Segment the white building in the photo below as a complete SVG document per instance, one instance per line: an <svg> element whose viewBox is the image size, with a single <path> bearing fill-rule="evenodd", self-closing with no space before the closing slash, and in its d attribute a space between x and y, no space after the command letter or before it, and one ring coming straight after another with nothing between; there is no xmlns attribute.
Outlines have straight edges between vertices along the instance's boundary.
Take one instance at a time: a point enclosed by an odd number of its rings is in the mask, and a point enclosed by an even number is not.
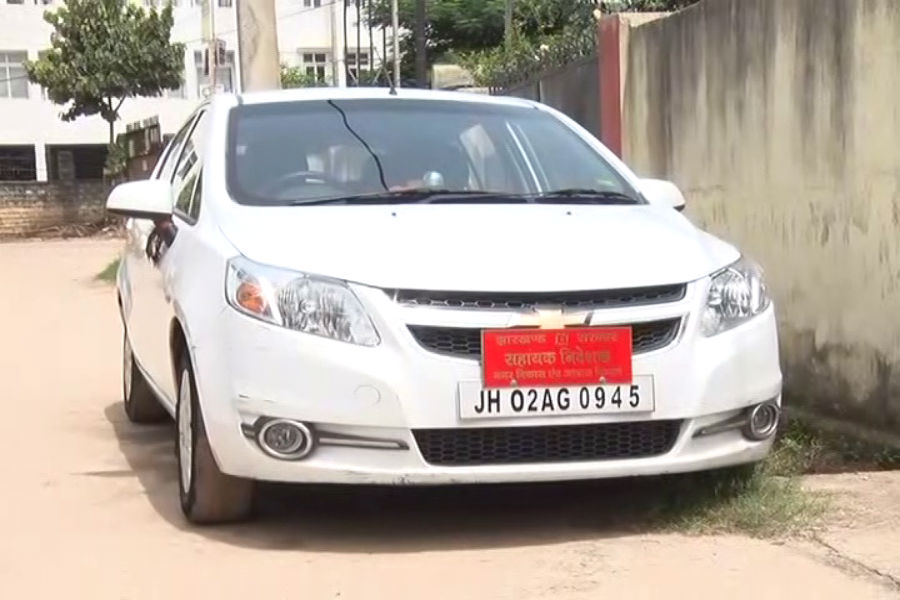
<svg viewBox="0 0 900 600"><path fill-rule="evenodd" d="M62 108L46 99L41 87L28 81L21 63L25 58L36 59L40 51L49 46L51 28L43 19L44 11L60 5L64 0L0 0L0 180L90 179L101 176L109 127L99 116L83 117L71 122L63 122L59 117ZM302 67L307 73L333 85L353 84L357 73L357 47L359 68L363 75L381 65L388 41L381 30L375 30L371 38L365 16L372 0L275 0L281 64ZM124 132L127 123L158 116L163 133L173 133L208 89L203 73L202 0L173 0L175 21L172 40L186 43L184 84L181 89L167 92L164 97L127 99L123 105L116 127L117 133ZM235 0L210 0L216 5L214 17L215 36L225 42L229 66L219 68L218 81L228 91L238 88L240 77L237 44ZM162 5L166 0L134 0L147 6Z"/></svg>

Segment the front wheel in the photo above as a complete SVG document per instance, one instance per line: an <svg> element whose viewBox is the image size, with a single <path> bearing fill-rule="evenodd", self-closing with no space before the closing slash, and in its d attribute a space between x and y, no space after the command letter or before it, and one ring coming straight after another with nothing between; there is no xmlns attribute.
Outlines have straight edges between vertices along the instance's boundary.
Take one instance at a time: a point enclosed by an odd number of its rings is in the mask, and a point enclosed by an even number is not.
<svg viewBox="0 0 900 600"><path fill-rule="evenodd" d="M220 471L211 450L197 396L195 381L189 358L185 357L181 362L179 373L178 402L176 414L177 432L176 452L179 474L179 492L182 511L189 521L196 524L213 524L245 520L250 514L253 502L253 481L225 474Z"/></svg>

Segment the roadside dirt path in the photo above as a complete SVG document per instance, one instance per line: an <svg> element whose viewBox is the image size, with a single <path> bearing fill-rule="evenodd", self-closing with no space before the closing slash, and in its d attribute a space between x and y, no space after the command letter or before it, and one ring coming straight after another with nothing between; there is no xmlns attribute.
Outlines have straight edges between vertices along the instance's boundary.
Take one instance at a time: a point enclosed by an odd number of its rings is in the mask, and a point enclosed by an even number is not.
<svg viewBox="0 0 900 600"><path fill-rule="evenodd" d="M193 529L186 526L177 508L172 426L138 428L126 422L119 399L120 330L112 288L92 279L118 252L119 242L83 240L0 244L0 269L6 286L0 297L3 345L0 349L0 388L5 417L0 423L0 534L0 598L217 598L466 599L731 598L847 599L897 598L900 578L900 477L897 473L816 477L807 484L834 493L840 501L831 524L814 540L774 543L735 536L691 537L642 532L620 507L592 486L556 486L510 490L380 491L271 489L259 522L234 527Z"/></svg>

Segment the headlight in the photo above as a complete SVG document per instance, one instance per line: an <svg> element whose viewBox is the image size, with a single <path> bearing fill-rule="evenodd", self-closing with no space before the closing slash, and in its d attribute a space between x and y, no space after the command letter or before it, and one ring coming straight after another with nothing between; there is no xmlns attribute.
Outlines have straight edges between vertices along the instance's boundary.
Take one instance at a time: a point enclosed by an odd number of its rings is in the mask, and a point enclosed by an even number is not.
<svg viewBox="0 0 900 600"><path fill-rule="evenodd" d="M243 257L237 257L227 262L226 293L228 303L236 309L250 316L297 331L365 346L379 345L380 339L368 315L356 296L344 282L257 264Z"/></svg>
<svg viewBox="0 0 900 600"><path fill-rule="evenodd" d="M763 271L758 265L746 258L742 259L713 275L707 297L706 305L701 316L701 330L706 336L711 336L736 326L761 313L769 306L770 300L763 279Z"/></svg>

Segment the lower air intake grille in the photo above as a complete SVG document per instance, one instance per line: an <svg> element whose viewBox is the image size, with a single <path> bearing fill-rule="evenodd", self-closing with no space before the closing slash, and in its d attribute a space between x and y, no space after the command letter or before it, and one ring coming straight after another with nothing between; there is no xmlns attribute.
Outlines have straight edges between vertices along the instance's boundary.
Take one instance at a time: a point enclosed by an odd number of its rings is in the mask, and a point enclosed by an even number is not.
<svg viewBox="0 0 900 600"><path fill-rule="evenodd" d="M413 431L418 446L426 462L430 464L452 466L563 462L651 457L665 454L673 447L681 427L681 420L652 421L555 426L486 428L422 429Z"/></svg>

